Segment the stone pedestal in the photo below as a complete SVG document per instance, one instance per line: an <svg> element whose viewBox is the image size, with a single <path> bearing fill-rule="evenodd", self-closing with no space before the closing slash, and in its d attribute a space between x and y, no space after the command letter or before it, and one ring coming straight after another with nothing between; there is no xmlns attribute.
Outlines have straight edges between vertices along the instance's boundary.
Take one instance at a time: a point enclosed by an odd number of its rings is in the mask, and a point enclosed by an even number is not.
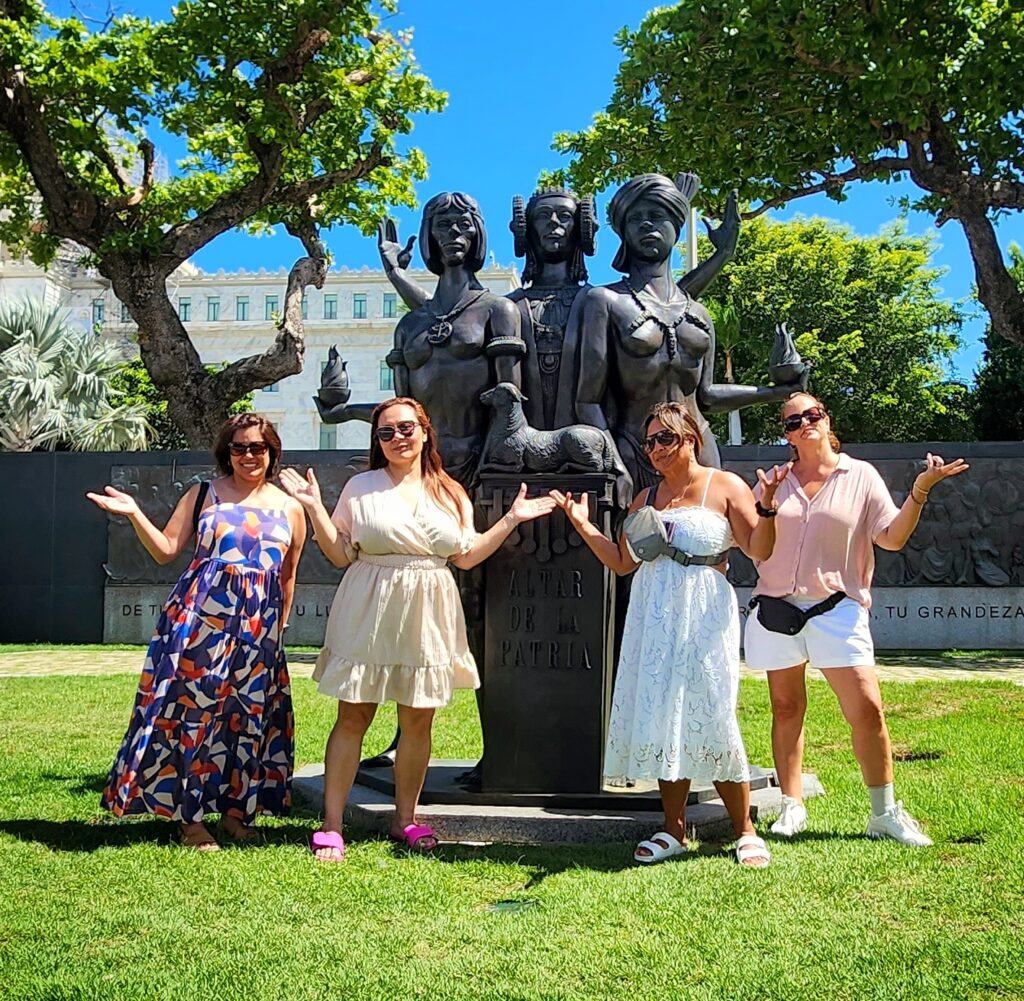
<svg viewBox="0 0 1024 1001"><path fill-rule="evenodd" d="M615 576L593 556L559 510L549 517L522 525L485 564L485 627L482 707L481 712L485 744L483 792L596 793L601 791L603 746L611 697ZM553 489L588 495L592 520L608 535L614 510L614 478L605 474L551 474L528 476L485 474L477 492L478 522L491 526L507 509L523 481L532 497Z"/></svg>

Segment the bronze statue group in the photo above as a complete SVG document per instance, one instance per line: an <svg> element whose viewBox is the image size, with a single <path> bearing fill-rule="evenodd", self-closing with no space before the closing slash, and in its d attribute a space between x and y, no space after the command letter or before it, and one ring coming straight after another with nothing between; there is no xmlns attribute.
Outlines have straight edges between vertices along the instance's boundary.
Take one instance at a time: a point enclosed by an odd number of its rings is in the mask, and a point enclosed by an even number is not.
<svg viewBox="0 0 1024 1001"><path fill-rule="evenodd" d="M519 523L561 511L598 560L617 574L632 574L606 744L605 769L609 781L657 780L665 810L664 826L634 848L634 861L646 865L687 853L685 808L691 780L713 781L734 824L737 862L753 869L769 865L771 851L750 822L749 767L736 717L741 625L735 593L725 576L729 548L737 546L754 560L759 575L743 640L748 665L767 672L772 708L772 745L783 808L770 833L791 838L807 825L801 787L806 665L820 669L843 707L870 799L867 835L925 847L931 842L893 794L892 758L868 625L875 546L898 551L912 534L932 486L968 467L931 454L899 509L873 467L841 452L824 404L807 391L805 366L767 388L714 384L715 327L696 297L733 253L740 223L733 200L711 237L716 254L676 282L670 266L698 181L647 174L626 182L609 202L608 219L621 244L613 263L622 280L599 288L585 283L597 225L593 200L550 188L512 203L516 252L525 255L524 286L505 298L486 290L475 277L486 258L486 231L476 201L462 193L439 194L425 205L419 247L437 286L429 296L409 273L413 241L400 245L392 222L382 226L379 245L386 272L407 305L388 356L398 396L375 406L339 404L330 418L370 420L369 470L350 477L333 512L324 507L315 473L281 469L281 443L271 423L256 413L227 421L213 449L221 477L186 491L162 532L147 519L132 496L113 489L88 496L109 513L127 516L152 557L168 563L194 542L196 555L168 598L147 655L130 723L102 797L114 815L150 813L179 823L182 843L203 851L219 847L206 816L219 815L221 835L242 842L257 837L256 817L289 809L294 725L283 646L307 520L326 559L346 569L334 599L314 677L321 693L338 701L338 716L326 745L323 821L309 847L325 863L344 859L342 817L360 760L363 738L381 702L399 704L392 837L416 852L434 849L438 836L416 816L430 755L432 720L457 689L480 686L471 621L467 624L460 596L480 585L472 570L497 550ZM603 470L615 476L624 520L612 539L592 522L586 499L556 490L528 499L524 485L505 515L485 531L476 532L471 499L482 468L515 472L550 468ZM703 413L766 402L780 405L779 432L791 446L792 460L759 476L753 488L720 467L717 445Z"/></svg>

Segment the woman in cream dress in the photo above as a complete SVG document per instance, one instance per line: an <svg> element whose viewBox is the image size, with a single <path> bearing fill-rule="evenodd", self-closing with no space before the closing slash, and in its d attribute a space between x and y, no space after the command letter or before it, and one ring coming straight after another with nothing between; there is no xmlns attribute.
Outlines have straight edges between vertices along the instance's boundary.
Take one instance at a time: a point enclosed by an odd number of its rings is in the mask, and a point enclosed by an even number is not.
<svg viewBox="0 0 1024 1001"><path fill-rule="evenodd" d="M345 853L340 824L361 754L363 737L382 701L397 701L401 734L395 765L396 809L390 835L415 850L430 851L438 842L432 830L414 819L430 755L432 718L436 709L450 702L454 689L479 687L477 668L467 643L464 616L449 562L464 570L475 566L496 551L516 525L551 512L555 502L547 497L527 500L525 484L507 514L483 534L474 533L471 504L463 488L443 471L433 428L421 406L410 398L396 398L380 404L372 415L370 470L348 480L332 516L326 513L312 469L303 477L291 470L282 471L281 482L308 512L319 547L334 565L347 568L332 605L323 648L314 675L321 692L339 700L338 718L328 740L325 759L324 819L322 829L312 836L312 850L321 861L341 861Z"/></svg>

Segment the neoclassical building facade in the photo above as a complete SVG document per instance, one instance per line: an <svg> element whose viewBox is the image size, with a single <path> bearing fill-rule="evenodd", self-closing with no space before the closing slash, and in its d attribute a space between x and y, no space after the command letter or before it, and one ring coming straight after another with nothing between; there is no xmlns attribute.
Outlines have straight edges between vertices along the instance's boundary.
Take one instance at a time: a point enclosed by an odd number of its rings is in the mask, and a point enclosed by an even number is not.
<svg viewBox="0 0 1024 1001"><path fill-rule="evenodd" d="M364 267L355 271L344 266L330 270L323 289L308 288L304 304L306 352L303 372L255 392L253 407L276 423L285 448L368 448L368 425L359 422L330 426L322 426L313 401L331 345L336 345L349 371L353 402L375 402L393 395L391 372L385 361L403 305L382 271ZM206 273L187 263L168 280L168 293L204 362L215 365L260 352L272 343L287 284L287 269ZM116 342L128 358L137 353L135 323L96 270L78 266L70 249L45 272L26 259L14 257L0 244L0 300L33 297L68 310L71 323L85 334L92 332ZM491 264L477 274L482 284L501 296L521 286L516 268ZM437 278L425 270L410 272L428 290Z"/></svg>

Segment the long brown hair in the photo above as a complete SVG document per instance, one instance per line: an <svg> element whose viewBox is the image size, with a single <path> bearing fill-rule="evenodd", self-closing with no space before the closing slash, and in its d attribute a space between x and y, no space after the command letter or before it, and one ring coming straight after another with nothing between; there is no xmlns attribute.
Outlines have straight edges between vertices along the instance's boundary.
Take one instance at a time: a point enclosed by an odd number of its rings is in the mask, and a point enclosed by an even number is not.
<svg viewBox="0 0 1024 1001"><path fill-rule="evenodd" d="M798 391L789 395L783 402L780 408L780 416L784 413L786 405L795 398L800 397L804 397L812 399L818 407L830 420L831 426L831 416L821 400L808 392L804 391ZM834 453L839 453L841 449L841 443L830 426L828 438L831 447ZM790 447L795 457L798 453L795 445L790 442Z"/></svg>
<svg viewBox="0 0 1024 1001"><path fill-rule="evenodd" d="M235 431L254 427L259 430L270 454L270 458L266 476L267 481L276 476L279 469L282 453L282 446L280 438L272 422L262 415L250 412L230 416L221 427L213 451L219 470L227 476L231 476L233 472L230 456L230 447Z"/></svg>
<svg viewBox="0 0 1024 1001"><path fill-rule="evenodd" d="M424 430L425 440L421 455L421 471L427 492L437 505L453 514L462 526L466 527L462 498L466 496L462 486L444 471L437 443L436 433L425 411L419 402L411 398L397 397L380 402L374 409L371 416L370 469L382 469L387 467L388 462L376 433L382 413L391 406L404 405L415 411L417 421Z"/></svg>

